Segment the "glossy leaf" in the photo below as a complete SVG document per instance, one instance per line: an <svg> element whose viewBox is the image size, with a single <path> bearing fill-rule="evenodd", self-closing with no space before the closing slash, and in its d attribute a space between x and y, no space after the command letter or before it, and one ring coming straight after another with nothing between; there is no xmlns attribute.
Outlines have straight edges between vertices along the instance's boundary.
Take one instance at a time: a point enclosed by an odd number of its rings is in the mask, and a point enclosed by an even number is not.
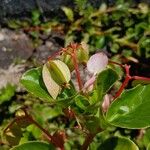
<svg viewBox="0 0 150 150"><path fill-rule="evenodd" d="M132 89L128 90L122 93L122 95L113 102L110 106L106 115L106 120L111 124L119 127L130 128L142 128L149 127L150 125L150 85L148 85L142 86L140 85Z"/></svg>
<svg viewBox="0 0 150 150"><path fill-rule="evenodd" d="M42 74L43 80L48 91L51 96L55 99L57 98L55 97L57 97L59 93L61 88L52 78L49 70L46 64L43 66Z"/></svg>
<svg viewBox="0 0 150 150"><path fill-rule="evenodd" d="M113 137L111 138L110 138L106 140L100 145L98 149L103 150L122 150L120 149L125 150L139 150L139 149L135 143L129 139L128 138L120 137Z"/></svg>
<svg viewBox="0 0 150 150"><path fill-rule="evenodd" d="M24 73L23 76L22 76L20 81L23 86L30 92L36 96L42 99L47 100L52 100L52 99L47 91L45 86L44 85L42 78L42 72L41 68L34 68L32 69L31 69Z"/></svg>
<svg viewBox="0 0 150 150"><path fill-rule="evenodd" d="M36 141L32 141L32 142L25 143L17 146L9 150L55 150L54 146L52 144L48 144L43 142Z"/></svg>
<svg viewBox="0 0 150 150"><path fill-rule="evenodd" d="M97 78L96 83L96 90L98 94L98 98L100 99L104 98L103 97L113 85L116 81L117 81L118 77L117 73L113 70L109 68L105 70L100 73Z"/></svg>

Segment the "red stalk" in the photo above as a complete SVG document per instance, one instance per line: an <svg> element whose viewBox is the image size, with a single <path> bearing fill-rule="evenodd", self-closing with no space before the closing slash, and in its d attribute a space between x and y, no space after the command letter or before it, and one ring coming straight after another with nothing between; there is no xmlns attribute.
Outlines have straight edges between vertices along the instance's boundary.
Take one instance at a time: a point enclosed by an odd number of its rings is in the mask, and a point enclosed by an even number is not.
<svg viewBox="0 0 150 150"><path fill-rule="evenodd" d="M75 69L77 80L79 88L80 92L81 91L83 86L82 81L80 76L79 67L77 61L76 52L75 52L71 55L72 57Z"/></svg>
<svg viewBox="0 0 150 150"><path fill-rule="evenodd" d="M54 58L62 53L64 49L61 49L59 50L50 56L49 55L48 60L50 60Z"/></svg>
<svg viewBox="0 0 150 150"><path fill-rule="evenodd" d="M54 144L56 147L60 148L60 150L64 150L64 149L59 143L58 139L53 136L39 124L31 117L33 116L30 116L27 112L25 108L22 108L23 112L24 110L25 116L19 117L17 117L13 120L11 122L4 130L4 134L7 130L7 129L11 128L12 125L16 122L23 119L28 119L30 123L31 123L38 127L44 134L49 142Z"/></svg>
<svg viewBox="0 0 150 150"><path fill-rule="evenodd" d="M132 79L137 80L149 81L150 83L150 78L137 76L132 76Z"/></svg>
<svg viewBox="0 0 150 150"><path fill-rule="evenodd" d="M114 98L115 99L120 96L125 87L127 86L130 80L139 80L150 81L150 78L137 76L131 76L130 73L130 69L129 71L130 67L129 65L125 65L123 66L126 72L126 76L124 81L116 94ZM115 64L114 61L113 63Z"/></svg>

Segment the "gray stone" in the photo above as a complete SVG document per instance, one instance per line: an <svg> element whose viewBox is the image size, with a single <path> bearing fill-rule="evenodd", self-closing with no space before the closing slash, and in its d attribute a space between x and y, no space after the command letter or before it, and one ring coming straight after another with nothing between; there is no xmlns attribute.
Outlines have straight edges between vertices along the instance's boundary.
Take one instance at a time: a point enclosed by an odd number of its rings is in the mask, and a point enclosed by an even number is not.
<svg viewBox="0 0 150 150"><path fill-rule="evenodd" d="M43 44L41 46L37 47L32 56L33 60L34 59L39 63L44 63L48 60L46 59L53 54L61 48L61 46L53 39L51 38L49 39Z"/></svg>
<svg viewBox="0 0 150 150"><path fill-rule="evenodd" d="M27 35L20 31L21 32L12 31L7 29L3 29L1 30L0 31L0 68L6 69L7 68L11 65L10 64L14 63L14 61L19 60L27 60L32 54L34 49L33 48L31 40L29 39Z"/></svg>

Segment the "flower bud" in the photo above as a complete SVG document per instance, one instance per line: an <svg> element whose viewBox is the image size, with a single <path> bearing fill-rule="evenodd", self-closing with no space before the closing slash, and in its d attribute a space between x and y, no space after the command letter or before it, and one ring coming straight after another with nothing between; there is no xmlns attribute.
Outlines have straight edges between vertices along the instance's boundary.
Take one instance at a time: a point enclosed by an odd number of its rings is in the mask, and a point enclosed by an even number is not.
<svg viewBox="0 0 150 150"><path fill-rule="evenodd" d="M59 60L50 60L47 64L47 66L50 72L51 76L56 83L61 86L68 83L70 81L71 77L70 71L67 65L63 62Z"/></svg>

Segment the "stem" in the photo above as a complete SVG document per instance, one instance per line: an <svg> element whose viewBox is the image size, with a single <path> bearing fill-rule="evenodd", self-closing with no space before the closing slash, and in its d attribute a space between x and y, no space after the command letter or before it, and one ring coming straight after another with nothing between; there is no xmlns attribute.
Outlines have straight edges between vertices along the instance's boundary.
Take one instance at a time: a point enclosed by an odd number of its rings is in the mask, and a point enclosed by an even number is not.
<svg viewBox="0 0 150 150"><path fill-rule="evenodd" d="M89 146L93 140L96 135L97 134L103 130L100 128L99 129L98 127L97 132L93 133L88 133L86 138L81 148L81 150L87 150Z"/></svg>
<svg viewBox="0 0 150 150"><path fill-rule="evenodd" d="M24 117L18 117L12 120L4 130L3 132L5 133L10 127L11 129L11 127L15 122L25 119L27 119L27 116L22 116Z"/></svg>
<svg viewBox="0 0 150 150"><path fill-rule="evenodd" d="M93 134L89 133L86 138L81 148L81 150L87 150L90 144L93 140L96 134Z"/></svg>
<svg viewBox="0 0 150 150"><path fill-rule="evenodd" d="M61 149L59 150L64 150L64 147L59 143L58 139L54 136L53 136L39 124L31 117L33 116L30 116L27 112L25 108L22 108L23 112L24 110L25 116L19 117L17 117L13 120L11 122L4 130L4 134L10 127L11 129L11 127L14 123L23 119L25 119L29 121L31 123L38 127L44 134L50 143L52 143L57 147Z"/></svg>
<svg viewBox="0 0 150 150"><path fill-rule="evenodd" d="M79 88L80 92L81 91L83 86L82 81L80 76L79 67L77 61L76 51L75 50L71 56L72 56L72 57L75 69L77 80Z"/></svg>
<svg viewBox="0 0 150 150"><path fill-rule="evenodd" d="M150 83L150 78L147 77L133 76L130 75L130 69L129 71L130 67L129 65L124 65L124 66L120 64L113 62L109 61L109 62L120 66L120 67L124 67L124 68L126 72L126 76L124 81L116 94L114 98L115 99L120 96L125 87L127 86L130 80L140 80L149 81Z"/></svg>
<svg viewBox="0 0 150 150"><path fill-rule="evenodd" d="M50 56L49 55L48 60L50 60L54 58L62 53L64 49L63 48L59 50Z"/></svg>
<svg viewBox="0 0 150 150"><path fill-rule="evenodd" d="M50 133L46 130L31 117L33 116L31 116L27 113L26 109L22 108L22 109L25 113L26 118L32 123L40 129L45 135L49 142L52 142L57 148L58 146L61 150L65 149L61 146L60 147L59 140L58 142L57 138L54 137L50 134L48 134Z"/></svg>
<svg viewBox="0 0 150 150"><path fill-rule="evenodd" d="M109 60L109 63L117 65L124 69L124 66L122 64Z"/></svg>
<svg viewBox="0 0 150 150"><path fill-rule="evenodd" d="M116 94L114 98L115 99L120 96L125 87L127 86L131 78L130 76L126 76L125 80L124 81Z"/></svg>
<svg viewBox="0 0 150 150"><path fill-rule="evenodd" d="M127 86L129 82L132 78L130 75L129 71L130 67L131 66L125 65L124 68L125 66L126 75L125 79L121 86L116 94L114 98L115 99L120 96L125 87Z"/></svg>
<svg viewBox="0 0 150 150"><path fill-rule="evenodd" d="M149 81L150 83L150 78L146 77L134 76L132 76L132 79L136 80L140 80Z"/></svg>
<svg viewBox="0 0 150 150"><path fill-rule="evenodd" d="M46 130L40 125L30 116L28 116L28 120L31 122L41 130L45 135L49 142L51 142L56 145L56 142L55 144L53 140L52 142L52 137L47 130Z"/></svg>

